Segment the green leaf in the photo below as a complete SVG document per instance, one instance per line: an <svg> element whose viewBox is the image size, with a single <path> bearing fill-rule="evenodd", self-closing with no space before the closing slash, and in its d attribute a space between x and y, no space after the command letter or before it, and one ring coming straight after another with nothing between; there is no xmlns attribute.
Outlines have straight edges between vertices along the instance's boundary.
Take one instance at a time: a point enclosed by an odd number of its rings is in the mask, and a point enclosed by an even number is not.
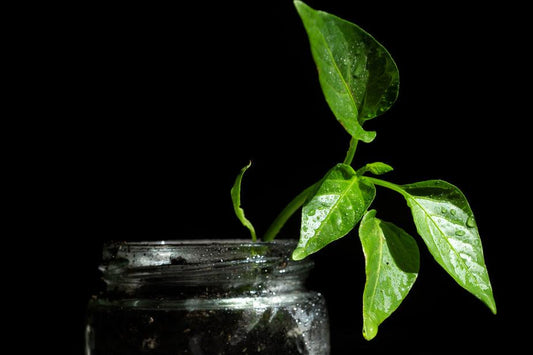
<svg viewBox="0 0 533 355"><path fill-rule="evenodd" d="M310 196L302 208L302 217L299 243L292 256L294 260L299 260L321 249L331 242L344 236L351 231L360 220L374 199L375 193L375 186L367 181L365 177L357 176L353 168L345 164L338 164L328 172L322 180L317 185L316 191Z"/></svg>
<svg viewBox="0 0 533 355"><path fill-rule="evenodd" d="M404 191L404 195L412 212L413 218L418 232L436 261L454 278L457 283L477 297L489 307L494 314L496 314L496 307L488 274L484 259L482 246L478 231L472 211L463 193L456 187L444 181L438 180L431 180L400 186Z"/></svg>
<svg viewBox="0 0 533 355"><path fill-rule="evenodd" d="M397 99L399 87L399 75L397 67L387 50L369 34L356 25L326 12L314 10L299 0L294 3L308 35L312 54L318 69L320 84L326 100L337 119L351 136L365 142L371 142L375 137L375 132L366 131L361 127L366 120L374 118L388 110Z"/></svg>
<svg viewBox="0 0 533 355"><path fill-rule="evenodd" d="M396 310L407 295L416 280L419 269L419 251L415 240L402 229L393 224L381 220L375 217L377 211L371 210L364 215L359 228L359 234L365 257L366 282L363 295L363 336L369 341L377 335L378 326Z"/></svg>
<svg viewBox="0 0 533 355"><path fill-rule="evenodd" d="M236 179L234 184L231 190L231 196L235 213L237 217L245 227L249 229L251 234L252 240L255 242L257 239L255 230L253 226L250 221L246 218L244 214L244 210L240 207L241 205L241 196L240 198L241 190L241 185L243 176L247 169L251 166L251 161L249 164L242 168Z"/></svg>
<svg viewBox="0 0 533 355"><path fill-rule="evenodd" d="M393 170L393 169L390 165L380 162L373 162L375 163L370 163L359 169L358 169L357 173L358 175L362 175L366 173L366 172L370 172L375 175L381 175L389 172Z"/></svg>

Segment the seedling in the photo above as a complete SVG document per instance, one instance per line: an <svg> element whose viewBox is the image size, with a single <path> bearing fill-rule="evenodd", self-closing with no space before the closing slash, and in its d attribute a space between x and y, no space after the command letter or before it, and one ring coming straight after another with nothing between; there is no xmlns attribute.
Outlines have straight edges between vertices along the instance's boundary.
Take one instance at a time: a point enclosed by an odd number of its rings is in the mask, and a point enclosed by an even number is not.
<svg viewBox="0 0 533 355"><path fill-rule="evenodd" d="M299 242L292 255L293 260L300 260L320 250L330 243L349 234L359 224L358 231L365 258L366 283L363 294L363 335L368 341L376 336L379 325L394 312L405 298L416 280L419 270L419 251L415 239L400 227L377 218L377 211L370 208L376 193L376 186L393 190L405 198L418 233L437 263L461 286L478 298L495 314L496 308L488 273L485 265L480 237L473 213L464 195L456 186L441 180L432 180L400 185L375 177L394 170L391 166L381 162L370 163L356 169L351 166L359 142L371 143L377 134L363 129L365 122L386 112L397 99L399 87L399 74L397 66L388 51L369 34L356 25L326 12L314 10L299 0L295 5L308 35L312 54L319 73L319 81L325 98L335 117L350 135L351 139L345 159L329 170L322 179L304 190L285 207L262 237L262 241L272 241L289 218L301 208L301 225ZM256 237L254 227L246 218L240 204L240 194L242 178L250 163L240 171L231 192L234 207L238 218L251 232L254 242Z"/></svg>

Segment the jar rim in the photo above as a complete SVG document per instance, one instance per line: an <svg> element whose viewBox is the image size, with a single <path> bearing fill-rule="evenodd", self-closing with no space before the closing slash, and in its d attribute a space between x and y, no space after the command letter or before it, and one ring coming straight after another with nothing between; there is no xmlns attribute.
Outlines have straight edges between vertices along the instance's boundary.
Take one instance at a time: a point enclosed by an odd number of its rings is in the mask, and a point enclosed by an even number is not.
<svg viewBox="0 0 533 355"><path fill-rule="evenodd" d="M298 241L291 239L280 239L270 242L255 242L243 239L196 239L158 241L109 242L104 247L100 268L104 281L114 289L126 292L134 292L149 285L172 285L172 290L176 287L209 287L217 292L222 289L262 282L268 282L268 289L273 290L279 282L287 287L290 283L293 289L300 284L314 264L312 260L308 259L295 261L290 257Z"/></svg>
<svg viewBox="0 0 533 355"><path fill-rule="evenodd" d="M120 265L122 267L132 268L153 266L187 264L202 264L219 263L223 261L240 260L244 259L248 262L262 258L289 259L297 244L297 239L278 239L267 242L244 239L171 239L173 240L135 241L109 241L104 244L101 267Z"/></svg>
<svg viewBox="0 0 533 355"><path fill-rule="evenodd" d="M244 239L234 238L230 239L218 238L217 239L203 238L194 239L169 239L147 240L136 241L122 240L112 240L104 243L105 246L116 245L120 245L137 247L178 246L184 245L185 246L192 246L197 245L201 246L210 245L230 245L253 246L266 245L264 246L275 245L279 245L294 246L298 243L296 239L275 239L271 241L253 241L250 239Z"/></svg>

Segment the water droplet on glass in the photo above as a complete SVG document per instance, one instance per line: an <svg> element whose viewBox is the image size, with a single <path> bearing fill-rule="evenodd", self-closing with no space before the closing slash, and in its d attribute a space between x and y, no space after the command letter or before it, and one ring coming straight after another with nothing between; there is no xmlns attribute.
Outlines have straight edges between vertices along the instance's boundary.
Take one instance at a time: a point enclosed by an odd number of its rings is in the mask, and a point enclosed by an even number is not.
<svg viewBox="0 0 533 355"><path fill-rule="evenodd" d="M458 230L454 233L456 234L454 235L461 236L465 235L465 231L462 230Z"/></svg>
<svg viewBox="0 0 533 355"><path fill-rule="evenodd" d="M470 228L472 228L476 226L476 223L473 216L469 216L466 222L466 226Z"/></svg>

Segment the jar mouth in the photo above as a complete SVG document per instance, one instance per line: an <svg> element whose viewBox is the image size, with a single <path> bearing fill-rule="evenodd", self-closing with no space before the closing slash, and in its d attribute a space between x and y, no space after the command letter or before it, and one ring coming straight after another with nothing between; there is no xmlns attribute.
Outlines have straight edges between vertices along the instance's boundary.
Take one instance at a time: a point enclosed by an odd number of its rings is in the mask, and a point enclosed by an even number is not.
<svg viewBox="0 0 533 355"><path fill-rule="evenodd" d="M129 292L153 286L169 285L173 292L176 287L208 287L210 292L238 288L242 286L261 283L268 279L268 288L272 289L277 283L299 285L313 266L312 260L308 259L297 261L292 260L291 255L297 244L297 240L287 239L280 239L270 242L255 242L244 239L185 239L183 240L172 240L121 242L109 242L104 245L103 257L100 269L107 284L119 290Z"/></svg>
<svg viewBox="0 0 533 355"><path fill-rule="evenodd" d="M186 265L209 264L241 260L258 262L260 258L265 260L290 258L292 253L298 242L293 239L280 239L268 242L254 242L248 239L184 239L179 240L133 241L111 241L105 244L103 250L103 265L118 265L130 268L159 266L166 265Z"/></svg>
<svg viewBox="0 0 533 355"><path fill-rule="evenodd" d="M249 239L240 239L236 238L232 239L214 239L202 238L200 239L181 239L159 240L133 241L111 241L105 244L107 245L114 244L122 244L126 246L138 247L151 246L157 247L158 246L185 246L198 245L202 246L209 245L235 245L235 244L243 246L272 245L283 245L295 247L297 243L297 239L276 239L272 241L264 242L266 241L253 241Z"/></svg>

